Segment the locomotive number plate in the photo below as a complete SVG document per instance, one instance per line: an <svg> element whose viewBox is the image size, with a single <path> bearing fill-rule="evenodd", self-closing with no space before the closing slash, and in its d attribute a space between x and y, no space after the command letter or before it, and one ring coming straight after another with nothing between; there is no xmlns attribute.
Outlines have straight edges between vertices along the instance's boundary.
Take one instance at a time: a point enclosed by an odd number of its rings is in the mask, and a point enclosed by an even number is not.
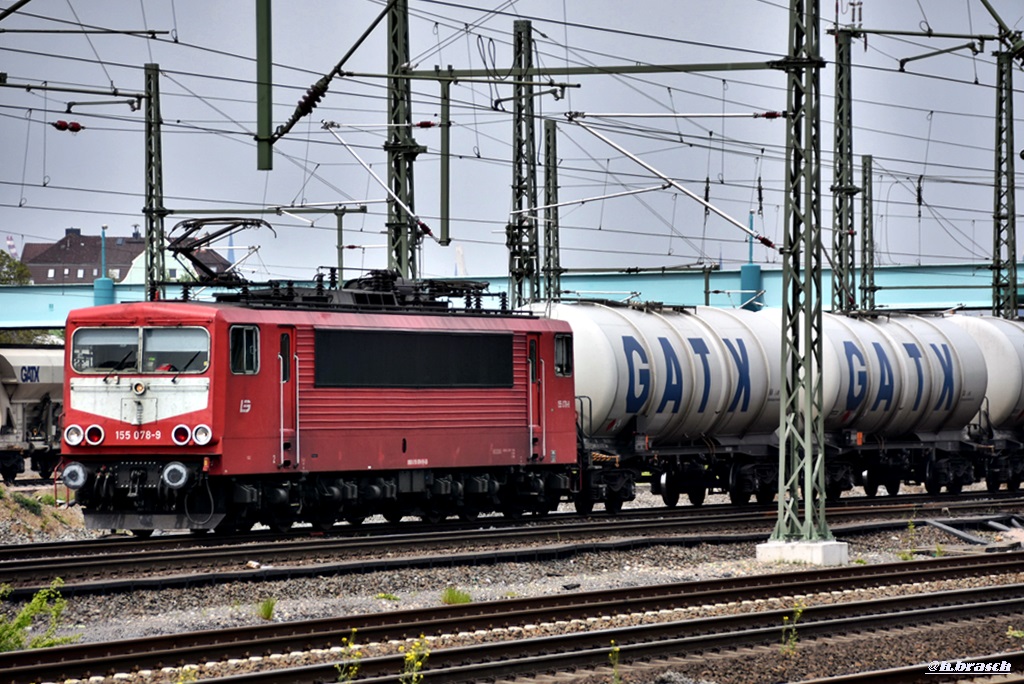
<svg viewBox="0 0 1024 684"><path fill-rule="evenodd" d="M121 441L145 441L160 440L162 435L161 430L117 430L115 433L115 439Z"/></svg>

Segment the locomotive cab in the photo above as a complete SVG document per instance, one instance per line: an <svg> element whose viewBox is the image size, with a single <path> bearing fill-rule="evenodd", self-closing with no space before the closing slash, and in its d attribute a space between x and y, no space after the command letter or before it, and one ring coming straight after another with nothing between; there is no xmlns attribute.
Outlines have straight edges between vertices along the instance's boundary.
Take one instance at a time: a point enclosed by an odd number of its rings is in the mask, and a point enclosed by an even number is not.
<svg viewBox="0 0 1024 684"><path fill-rule="evenodd" d="M148 530L164 527L205 528L215 526L219 516L212 498L196 496L216 447L214 409L211 399L211 320L209 316L177 317L170 326L167 320L148 317L132 306L99 307L71 314L64 372L67 378L64 429L64 482L75 491L89 528Z"/></svg>

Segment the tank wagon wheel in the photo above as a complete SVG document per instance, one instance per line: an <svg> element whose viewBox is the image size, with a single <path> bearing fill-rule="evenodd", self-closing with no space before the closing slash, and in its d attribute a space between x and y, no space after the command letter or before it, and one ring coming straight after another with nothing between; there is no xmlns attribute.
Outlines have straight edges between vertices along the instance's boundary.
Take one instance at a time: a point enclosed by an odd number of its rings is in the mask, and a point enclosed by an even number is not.
<svg viewBox="0 0 1024 684"><path fill-rule="evenodd" d="M692 506L700 506L704 503L707 491L707 488L703 486L697 486L690 488L687 492L687 496Z"/></svg>
<svg viewBox="0 0 1024 684"><path fill-rule="evenodd" d="M574 506L577 513L582 516L590 516L594 507L594 502L587 496L588 492L582 492L575 497Z"/></svg>
<svg viewBox="0 0 1024 684"><path fill-rule="evenodd" d="M1012 492L1016 492L1020 489L1021 480L1017 477L1012 477L1006 482L1007 491Z"/></svg>
<svg viewBox="0 0 1024 684"><path fill-rule="evenodd" d="M280 534L286 533L290 531L292 527L293 521L289 519L276 519L266 525L274 532Z"/></svg>
<svg viewBox="0 0 1024 684"><path fill-rule="evenodd" d="M519 506L509 506L502 509L502 514L506 519L517 521L523 519L524 513L524 509Z"/></svg>
<svg viewBox="0 0 1024 684"><path fill-rule="evenodd" d="M986 476L986 490L990 493L994 493L999 491L1001 483L999 480L991 476Z"/></svg>
<svg viewBox="0 0 1024 684"><path fill-rule="evenodd" d="M616 515L620 513L623 507L623 502L621 498L610 494L604 504L606 512L610 515Z"/></svg>
<svg viewBox="0 0 1024 684"><path fill-rule="evenodd" d="M394 524L398 524L404 518L404 514L398 511L387 511L383 513L383 516L388 523Z"/></svg>
<svg viewBox="0 0 1024 684"><path fill-rule="evenodd" d="M344 516L344 521L353 526L358 526L362 524L365 520L365 515L357 513L349 513Z"/></svg>
<svg viewBox="0 0 1024 684"><path fill-rule="evenodd" d="M675 508L679 501L680 493L676 487L672 485L667 485L662 488L661 497L666 507L671 508Z"/></svg>
<svg viewBox="0 0 1024 684"><path fill-rule="evenodd" d="M885 488L888 496L897 496L900 490L901 480L896 474L888 477L884 480L883 485Z"/></svg>
<svg viewBox="0 0 1024 684"><path fill-rule="evenodd" d="M149 529L134 529L129 531L131 531L132 535L140 539L146 539L150 538L153 534L155 530Z"/></svg>
<svg viewBox="0 0 1024 684"><path fill-rule="evenodd" d="M2 477L4 484L9 485L14 485L18 474L17 470L12 467L0 469L0 475Z"/></svg>
<svg viewBox="0 0 1024 684"><path fill-rule="evenodd" d="M468 522L476 522L479 517L479 512L476 508L468 507L463 507L458 511L458 516L461 521Z"/></svg>
<svg viewBox="0 0 1024 684"><path fill-rule="evenodd" d="M742 490L738 488L730 488L729 495L730 503L734 505L745 505L749 503L751 496L751 492Z"/></svg>
<svg viewBox="0 0 1024 684"><path fill-rule="evenodd" d="M959 481L955 481L949 483L946 488L949 494L956 495L961 493L963 488L963 483Z"/></svg>
<svg viewBox="0 0 1024 684"><path fill-rule="evenodd" d="M875 474L873 469L870 469L865 473L862 486L866 496L872 498L877 495L879 487L879 477Z"/></svg>
<svg viewBox="0 0 1024 684"><path fill-rule="evenodd" d="M755 497L758 504L763 505L771 504L774 500L776 493L774 490L770 490L760 489L755 493Z"/></svg>
<svg viewBox="0 0 1024 684"><path fill-rule="evenodd" d="M929 495L935 496L939 494L942 486L938 478L933 462L929 461L926 465L924 482L926 491Z"/></svg>
<svg viewBox="0 0 1024 684"><path fill-rule="evenodd" d="M311 526L314 531L327 533L332 530L336 521L332 518L328 519L320 519L311 521Z"/></svg>

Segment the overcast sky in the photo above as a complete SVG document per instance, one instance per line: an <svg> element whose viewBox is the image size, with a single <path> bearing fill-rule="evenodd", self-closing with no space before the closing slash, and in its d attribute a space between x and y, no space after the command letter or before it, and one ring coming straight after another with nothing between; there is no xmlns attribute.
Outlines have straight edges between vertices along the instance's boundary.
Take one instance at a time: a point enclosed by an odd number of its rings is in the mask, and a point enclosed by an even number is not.
<svg viewBox="0 0 1024 684"><path fill-rule="evenodd" d="M320 122L325 119L346 125L338 133L384 179L386 32L383 22L344 67L361 76L335 80L320 106L275 146L274 171L256 170L254 3L250 0L93 0L34 0L0 23L0 69L11 83L142 92L144 63L156 62L161 68L165 205L171 209L248 209L357 200L371 200L368 213L345 220L346 265L354 269L386 266L384 191ZM873 155L877 263L983 263L990 258L992 240L995 42L911 62L901 74L898 60L965 45L966 39L870 36L854 46L854 150L859 155ZM562 202L656 186L660 181L629 158L566 119L565 112L702 115L689 118L591 118L609 138L745 224L753 211L755 231L782 242L784 122L734 116L786 109L785 76L779 70L571 77L565 98L537 97L537 113L560 121L558 145ZM500 76L512 65L511 36L515 19L531 19L540 66L755 62L777 59L786 53L788 5L784 0L561 0L489 0L470 3L410 0L411 48L416 67L492 68ZM123 236L144 225L144 112L131 110L123 97L36 91L0 87L0 240L12 235L14 243L57 241L68 227ZM745 233L678 192L666 190L566 207L561 214L562 266L574 269L678 266L712 261L733 268L749 258ZM463 83L453 87L452 246L424 243L420 269L425 276L451 276L462 262L470 275L503 275L508 268L504 232L511 206L511 104L495 110L493 101L511 96L511 85ZM274 125L286 122L305 89L338 62L383 8L384 0L295 0L274 3ZM335 218L326 214L310 224L287 216L267 217L276 229L239 236L235 245L261 247L247 263L255 278L307 278L316 267L335 263ZM864 28L994 35L996 24L980 0L863 0ZM833 41L823 29L852 21L849 1L823 4L822 118L824 242L831 245ZM428 148L416 164L416 211L436 230L440 134L435 128L415 130L416 141ZM439 89L435 82L414 84L414 121L439 120ZM1007 25L1019 30L1024 8L1015 0L992 0ZM167 31L154 39L130 35L74 32L79 25L122 31ZM778 255L758 245L754 261L778 264ZM52 127L57 120L78 122L86 128L75 134ZM167 229L192 215L167 218ZM1024 86L1024 73L1015 71L1017 90Z"/></svg>

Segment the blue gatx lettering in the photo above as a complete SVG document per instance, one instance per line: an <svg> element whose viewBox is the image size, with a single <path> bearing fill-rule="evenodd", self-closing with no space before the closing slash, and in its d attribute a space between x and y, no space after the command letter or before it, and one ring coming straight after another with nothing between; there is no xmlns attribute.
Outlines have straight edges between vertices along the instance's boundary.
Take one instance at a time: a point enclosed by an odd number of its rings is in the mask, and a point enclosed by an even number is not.
<svg viewBox="0 0 1024 684"><path fill-rule="evenodd" d="M751 391L749 358L742 339L736 339L736 348L731 341L725 338L724 342L737 366L737 386L728 410L733 412L742 398L741 412L748 410Z"/></svg>
<svg viewBox="0 0 1024 684"><path fill-rule="evenodd" d="M919 406L922 397L924 377L921 359L922 355L921 351L917 345L912 343L905 343L904 346L910 358L914 360L915 365L917 369L917 389L914 403L913 410L917 410Z"/></svg>
<svg viewBox="0 0 1024 684"><path fill-rule="evenodd" d="M665 366L666 384L665 391L656 412L661 413L669 402L674 402L673 413L678 412L681 406L683 393L683 380L680 362L672 347L671 342L665 337L658 338L662 348L666 362Z"/></svg>
<svg viewBox="0 0 1024 684"><path fill-rule="evenodd" d="M880 377L878 392L874 403L871 410L876 410L880 404L884 401L886 410L891 408L894 397L894 376L891 363L880 343L874 341L873 346L879 362Z"/></svg>
<svg viewBox="0 0 1024 684"><path fill-rule="evenodd" d="M702 365L704 381L700 403L698 409L698 413L704 412L707 406L710 391L711 377L708 357L710 352L705 340L701 338L689 338L688 340L693 351L700 359Z"/></svg>
<svg viewBox="0 0 1024 684"><path fill-rule="evenodd" d="M864 399L866 389L867 375L864 356L853 341L847 340L843 342L848 365L848 383L849 387L846 402L846 410L851 411L857 408Z"/></svg>
<svg viewBox="0 0 1024 684"><path fill-rule="evenodd" d="M638 413L648 399L650 389L650 371L647 358L644 349L636 339L630 336L622 336L622 342L627 364L628 380L626 399L626 412L631 413Z"/></svg>
<svg viewBox="0 0 1024 684"><path fill-rule="evenodd" d="M950 410L952 405L954 390L953 363L948 345L942 344L941 349L934 343L930 345L935 353L942 370L943 378L943 382L940 396L933 410L938 410L943 407L946 410ZM945 406L942 405L945 398Z"/></svg>

